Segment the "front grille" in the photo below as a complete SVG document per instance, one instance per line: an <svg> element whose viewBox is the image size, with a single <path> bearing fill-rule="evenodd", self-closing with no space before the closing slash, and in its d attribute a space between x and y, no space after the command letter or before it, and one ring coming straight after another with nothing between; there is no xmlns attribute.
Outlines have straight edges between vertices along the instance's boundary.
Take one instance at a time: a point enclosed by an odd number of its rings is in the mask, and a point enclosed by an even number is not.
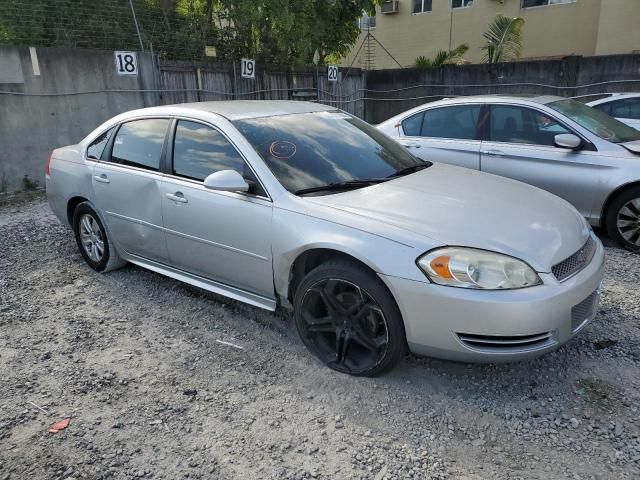
<svg viewBox="0 0 640 480"><path fill-rule="evenodd" d="M599 291L595 291L584 300L573 307L571 311L572 332L576 332L580 329L594 317L597 311L599 300Z"/></svg>
<svg viewBox="0 0 640 480"><path fill-rule="evenodd" d="M576 274L588 265L591 261L596 251L597 244L593 236L590 236L584 246L574 254L552 267L552 272L559 281L563 281Z"/></svg>
<svg viewBox="0 0 640 480"><path fill-rule="evenodd" d="M539 334L515 336L500 336L457 333L458 338L463 344L469 348L477 350L481 350L494 353L499 353L520 352L530 350L534 350L551 345L555 342L553 332L544 332Z"/></svg>

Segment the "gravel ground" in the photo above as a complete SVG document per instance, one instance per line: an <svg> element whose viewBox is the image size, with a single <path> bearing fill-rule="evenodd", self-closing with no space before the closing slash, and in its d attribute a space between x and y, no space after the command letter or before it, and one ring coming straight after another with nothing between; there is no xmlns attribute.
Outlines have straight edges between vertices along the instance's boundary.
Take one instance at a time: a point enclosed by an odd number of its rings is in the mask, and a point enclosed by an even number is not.
<svg viewBox="0 0 640 480"><path fill-rule="evenodd" d="M0 208L0 479L202 478L207 479L398 479L402 478L497 479L640 479L640 328L640 257L609 246L603 302L596 320L579 337L561 349L534 361L507 365L470 365L410 357L384 378L352 378L324 368L306 352L286 314L272 314L195 289L133 266L104 275L91 271L79 256L70 230L57 221L41 198ZM70 427L55 434L46 432L54 422L71 416Z"/></svg>

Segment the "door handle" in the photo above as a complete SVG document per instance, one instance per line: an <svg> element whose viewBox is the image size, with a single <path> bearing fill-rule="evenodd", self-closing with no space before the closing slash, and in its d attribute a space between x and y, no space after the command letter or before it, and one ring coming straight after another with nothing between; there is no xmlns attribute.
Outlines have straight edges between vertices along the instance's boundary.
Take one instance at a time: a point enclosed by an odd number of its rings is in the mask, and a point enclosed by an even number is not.
<svg viewBox="0 0 640 480"><path fill-rule="evenodd" d="M481 151L480 153L484 155L491 156L496 156L498 157L505 156L505 154L503 151L497 150L487 150L485 151Z"/></svg>
<svg viewBox="0 0 640 480"><path fill-rule="evenodd" d="M421 146L417 144L405 144L406 148L420 148Z"/></svg>
<svg viewBox="0 0 640 480"><path fill-rule="evenodd" d="M98 182L101 183L109 184L110 182L110 181L105 173L102 174L93 176L93 179Z"/></svg>
<svg viewBox="0 0 640 480"><path fill-rule="evenodd" d="M165 194L166 197L171 200L178 203L188 203L188 201L181 192L177 191L179 192Z"/></svg>

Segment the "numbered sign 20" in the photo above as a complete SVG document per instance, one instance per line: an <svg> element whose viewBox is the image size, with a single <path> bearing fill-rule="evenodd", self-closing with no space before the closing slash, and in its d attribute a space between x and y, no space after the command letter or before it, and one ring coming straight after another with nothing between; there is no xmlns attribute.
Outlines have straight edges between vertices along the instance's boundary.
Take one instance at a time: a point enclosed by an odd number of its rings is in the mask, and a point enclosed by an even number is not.
<svg viewBox="0 0 640 480"><path fill-rule="evenodd" d="M241 77L246 78L255 79L255 60L251 59L241 58Z"/></svg>
<svg viewBox="0 0 640 480"><path fill-rule="evenodd" d="M137 75L138 73L137 56L136 52L118 51L114 52L116 68L117 75Z"/></svg>
<svg viewBox="0 0 640 480"><path fill-rule="evenodd" d="M329 65L328 68L328 81L333 82L337 82L338 80L338 67L334 65Z"/></svg>

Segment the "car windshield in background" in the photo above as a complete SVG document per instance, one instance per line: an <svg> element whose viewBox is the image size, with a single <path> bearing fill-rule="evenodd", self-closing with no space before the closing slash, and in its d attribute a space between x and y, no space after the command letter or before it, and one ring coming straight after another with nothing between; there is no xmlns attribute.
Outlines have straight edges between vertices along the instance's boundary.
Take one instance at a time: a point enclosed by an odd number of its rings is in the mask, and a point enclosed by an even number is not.
<svg viewBox="0 0 640 480"><path fill-rule="evenodd" d="M398 174L411 173L413 169L429 165L411 154L401 146L365 122L338 111L331 111L277 116L240 120L233 122L255 148L284 187L292 193L331 185L344 184L348 189L366 185L366 181L376 182Z"/></svg>
<svg viewBox="0 0 640 480"><path fill-rule="evenodd" d="M637 130L619 121L600 111L573 100L567 99L553 102L548 104L549 107L563 114L583 127L601 138L614 143L623 143L638 140L640 140L640 131Z"/></svg>

